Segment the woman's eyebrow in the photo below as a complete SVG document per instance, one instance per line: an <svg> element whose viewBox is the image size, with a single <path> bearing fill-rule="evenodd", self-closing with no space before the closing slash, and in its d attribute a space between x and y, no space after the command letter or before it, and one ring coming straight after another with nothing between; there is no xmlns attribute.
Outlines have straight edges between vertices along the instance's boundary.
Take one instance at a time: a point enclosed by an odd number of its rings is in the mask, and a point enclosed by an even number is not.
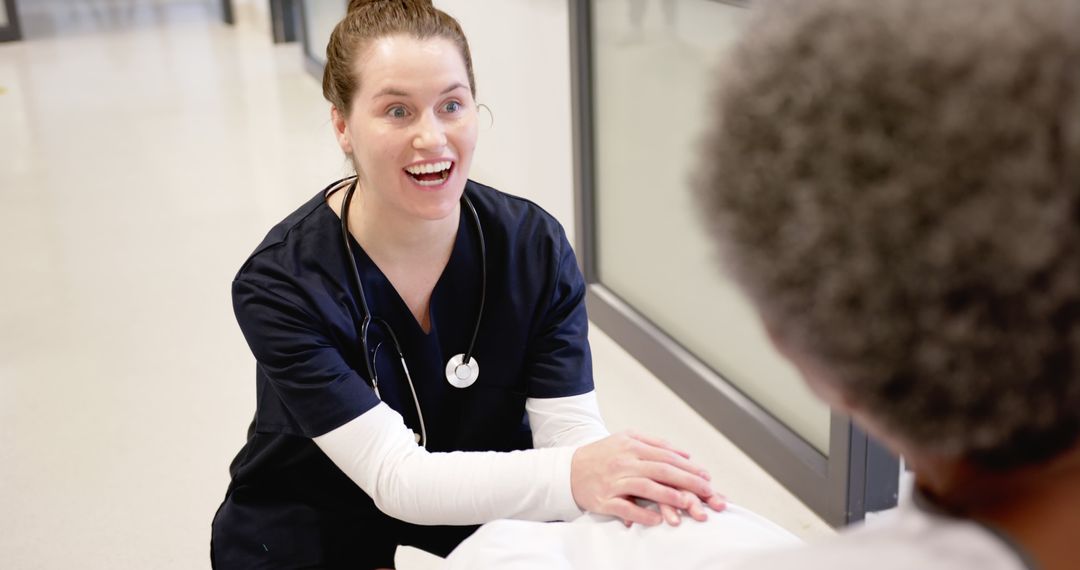
<svg viewBox="0 0 1080 570"><path fill-rule="evenodd" d="M400 89L392 87L388 87L381 90L374 95L373 98L377 98L385 96L402 97L408 97L408 93Z"/></svg>
<svg viewBox="0 0 1080 570"><path fill-rule="evenodd" d="M374 95L373 98L377 98L385 96L402 97L410 97L409 93L399 88L393 87L385 87ZM439 95L444 95L456 90L467 88L464 84L458 82L452 84L442 91Z"/></svg>
<svg viewBox="0 0 1080 570"><path fill-rule="evenodd" d="M440 95L444 95L458 89L466 89L465 85L461 83L452 84L441 92Z"/></svg>

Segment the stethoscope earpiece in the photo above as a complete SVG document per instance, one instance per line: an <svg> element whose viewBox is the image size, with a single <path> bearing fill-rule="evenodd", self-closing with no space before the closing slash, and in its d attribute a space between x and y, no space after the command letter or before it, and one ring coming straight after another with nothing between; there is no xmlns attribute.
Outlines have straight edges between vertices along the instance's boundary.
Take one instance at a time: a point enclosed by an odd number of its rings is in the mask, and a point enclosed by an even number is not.
<svg viewBox="0 0 1080 570"><path fill-rule="evenodd" d="M453 386L457 388L466 388L472 385L477 379L479 375L479 368L478 363L475 357L470 358L468 364L464 360L464 354L457 354L450 359L447 364L445 370L447 381Z"/></svg>

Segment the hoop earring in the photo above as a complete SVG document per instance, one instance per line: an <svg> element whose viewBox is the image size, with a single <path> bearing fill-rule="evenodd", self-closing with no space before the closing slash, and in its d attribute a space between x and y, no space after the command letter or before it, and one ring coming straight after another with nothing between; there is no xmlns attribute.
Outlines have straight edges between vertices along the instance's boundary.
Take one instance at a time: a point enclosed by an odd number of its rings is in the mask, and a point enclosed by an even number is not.
<svg viewBox="0 0 1080 570"><path fill-rule="evenodd" d="M489 106L485 104L481 103L478 105L478 109L482 109L486 110L488 115L490 119L488 127L484 130L493 128L494 122L494 116Z"/></svg>

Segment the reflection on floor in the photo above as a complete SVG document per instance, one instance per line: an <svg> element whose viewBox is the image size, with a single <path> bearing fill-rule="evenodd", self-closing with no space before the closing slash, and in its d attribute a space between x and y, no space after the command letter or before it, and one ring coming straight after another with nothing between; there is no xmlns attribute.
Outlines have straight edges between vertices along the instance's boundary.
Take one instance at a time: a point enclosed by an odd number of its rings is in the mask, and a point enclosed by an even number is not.
<svg viewBox="0 0 1080 570"><path fill-rule="evenodd" d="M345 168L333 139L318 83L305 73L295 45L272 45L264 12L240 3L235 29L219 24L215 1L41 1L24 3L23 18L27 41L0 46L0 194L3 296L0 308L0 519L0 566L15 568L207 568L209 522L226 488L228 463L239 448L254 406L251 357L233 321L228 285L236 268L272 224ZM596 369L605 414L614 430L631 426L684 444L707 466L727 495L805 536L829 533L825 526L673 396L598 330L594 335ZM430 568L435 561L425 555L407 551L399 557L402 569Z"/></svg>

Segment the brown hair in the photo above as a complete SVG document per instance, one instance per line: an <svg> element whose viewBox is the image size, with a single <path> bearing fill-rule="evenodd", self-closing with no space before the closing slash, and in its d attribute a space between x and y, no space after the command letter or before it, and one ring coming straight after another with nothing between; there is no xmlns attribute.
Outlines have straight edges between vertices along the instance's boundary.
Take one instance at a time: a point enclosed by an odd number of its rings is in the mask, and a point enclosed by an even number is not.
<svg viewBox="0 0 1080 570"><path fill-rule="evenodd" d="M475 98L475 84L470 49L461 27L455 19L444 12L435 8L430 0L350 0L346 16L334 27L326 49L326 63L323 76L323 93L325 98L344 114L348 115L352 98L359 88L360 78L355 70L355 60L365 46L373 40L394 35L406 35L419 39L440 37L451 41L458 47L467 71L470 90Z"/></svg>
<svg viewBox="0 0 1080 570"><path fill-rule="evenodd" d="M925 451L965 457L984 467L1005 469L1046 460L1076 444L1080 435L1080 172L1080 36L1077 32L1078 0L878 0L789 0L769 2L747 31L722 74L715 121L707 136L699 186L710 228L719 239L726 262L783 344L823 365L832 384L895 435Z"/></svg>

